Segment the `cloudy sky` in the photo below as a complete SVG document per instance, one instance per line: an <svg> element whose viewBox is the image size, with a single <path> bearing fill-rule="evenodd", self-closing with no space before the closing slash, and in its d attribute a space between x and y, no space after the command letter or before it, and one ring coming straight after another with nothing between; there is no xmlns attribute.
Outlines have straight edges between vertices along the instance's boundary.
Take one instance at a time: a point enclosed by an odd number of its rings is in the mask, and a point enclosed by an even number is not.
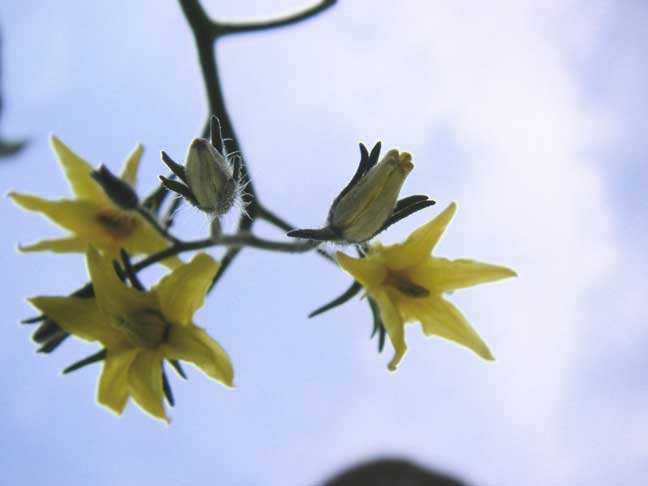
<svg viewBox="0 0 648 486"><path fill-rule="evenodd" d="M170 428L154 421L131 404L121 419L93 403L98 366L62 377L60 369L94 351L89 344L69 341L51 356L35 355L29 329L16 323L33 313L23 299L36 294L65 294L87 280L82 255L16 254L16 245L61 233L39 216L18 211L6 198L0 205L3 308L0 445L0 466L8 484L139 484L314 485L338 468L377 455L394 454L449 471L477 485L582 485L637 484L648 476L648 367L647 242L648 74L648 4L641 1L362 2L344 1L318 18L293 28L226 39L217 47L227 103L262 201L299 226L316 226L324 220L329 203L355 169L358 140L411 151L416 167L403 190L408 194L427 193L439 203L387 231L382 241L396 242L455 200L459 209L436 253L451 258L469 257L516 268L519 278L457 292L451 296L492 349L498 361L492 364L449 342L423 338L419 326L408 326L409 351L396 374L385 371L392 349L380 355L368 337L372 323L366 303L355 301L311 321L304 316L346 288L350 277L313 255L294 256L245 251L195 318L231 353L238 388L228 391L193 370L188 382L173 381L177 404ZM18 158L0 161L0 188L59 198L69 193L46 138L52 132L89 160L117 169L137 141L146 145L139 189L149 191L162 169L157 153L163 149L179 159L202 126L207 108L191 35L175 2L45 2L9 0L0 6L3 41L3 93L7 104L0 128L5 136L28 136L31 144ZM204 2L212 15L221 18L268 16L303 6L298 1ZM207 230L205 218L185 208L179 215L182 234L198 237ZM277 239L283 235L260 224L259 232Z"/></svg>

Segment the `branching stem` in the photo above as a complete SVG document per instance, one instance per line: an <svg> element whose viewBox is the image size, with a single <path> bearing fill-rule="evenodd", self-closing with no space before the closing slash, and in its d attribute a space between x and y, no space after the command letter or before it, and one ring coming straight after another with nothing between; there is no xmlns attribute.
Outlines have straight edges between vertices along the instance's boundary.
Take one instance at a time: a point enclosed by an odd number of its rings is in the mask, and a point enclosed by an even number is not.
<svg viewBox="0 0 648 486"><path fill-rule="evenodd" d="M279 252L290 253L304 253L313 250L318 246L319 242L306 241L304 242L282 242L263 239L249 233L240 232L234 235L222 235L217 239L207 238L183 242L179 241L165 249L149 256L137 263L132 265L132 269L135 273L153 264L184 252L199 250L217 246L225 246L232 250L238 250L247 247Z"/></svg>
<svg viewBox="0 0 648 486"><path fill-rule="evenodd" d="M266 30L291 25L314 16L335 4L337 0L323 0L304 10L272 19L243 22L225 22L212 20L201 5L199 0L178 0L193 34L196 43L209 109L209 115L204 127L203 136L208 137L210 130L210 118L212 114L218 117L224 137L230 140L231 151L237 151L242 158L241 176L247 183L243 201L246 207L246 213L241 215L238 226L240 233L244 234L249 232L257 218L261 217L273 225L285 231L294 228L272 212L263 207L259 201L250 173L234 130L232 122L226 107L219 78L215 47L217 39L229 34ZM252 246L249 234L247 243L241 246L231 245L222 258L220 270L212 283L212 288L238 255L244 246ZM287 247L280 246L266 249L275 249L279 251L286 251ZM327 253L319 250L320 255L332 259ZM299 243L302 247L310 245L309 250L313 248L312 244ZM177 247L176 243L171 248Z"/></svg>

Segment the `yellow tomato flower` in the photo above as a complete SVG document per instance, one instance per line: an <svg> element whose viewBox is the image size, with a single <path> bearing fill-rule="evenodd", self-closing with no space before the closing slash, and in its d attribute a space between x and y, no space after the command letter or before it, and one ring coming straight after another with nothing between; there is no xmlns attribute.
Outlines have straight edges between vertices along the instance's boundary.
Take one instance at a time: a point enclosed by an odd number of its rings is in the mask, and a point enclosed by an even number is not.
<svg viewBox="0 0 648 486"><path fill-rule="evenodd" d="M76 198L53 201L11 191L8 197L25 209L42 213L55 223L72 232L70 237L45 240L18 248L25 252L50 250L59 253L77 252L84 253L89 243L110 256L116 256L122 247L131 254L151 254L167 248L171 243L137 212L121 209L114 204L103 191L101 187L90 175L93 170L91 165L72 151L55 136L51 136L51 145L62 167ZM139 144L128 157L125 162L121 177L123 181L134 187L136 182L136 176L143 149ZM172 258L162 262L172 267L180 263L180 259Z"/></svg>
<svg viewBox="0 0 648 486"><path fill-rule="evenodd" d="M494 360L490 350L456 307L443 297L443 293L505 278L516 276L514 271L504 267L463 259L451 261L444 258L433 257L431 253L441 237L456 210L457 206L453 203L434 219L411 234L404 243L387 246L379 244L371 245L366 258L354 258L338 251L336 258L339 265L353 276L365 289L370 297L378 304L385 329L396 352L388 367L391 371L395 370L406 351L404 328L406 322L419 321L426 336L435 335L451 340L472 350L484 359Z"/></svg>
<svg viewBox="0 0 648 486"><path fill-rule="evenodd" d="M35 297L29 300L40 311L55 321L66 331L82 339L101 342L107 352L98 386L97 400L118 414L122 413L130 396L144 410L155 417L168 421L163 404L162 360L182 360L194 364L210 377L228 386L233 386L233 369L227 353L205 331L192 322L193 313L202 306L207 291L219 267L219 263L204 253L197 254L189 263L183 264L164 277L149 291L143 292L127 286L118 278L110 258L101 255L91 246L86 255L88 268L96 297L84 299L75 297Z"/></svg>

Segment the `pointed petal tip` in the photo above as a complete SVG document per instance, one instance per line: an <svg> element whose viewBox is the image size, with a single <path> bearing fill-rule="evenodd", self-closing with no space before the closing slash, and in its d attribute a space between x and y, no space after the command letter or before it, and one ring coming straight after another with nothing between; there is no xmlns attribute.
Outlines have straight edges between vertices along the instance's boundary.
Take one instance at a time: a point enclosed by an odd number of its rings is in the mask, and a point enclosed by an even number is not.
<svg viewBox="0 0 648 486"><path fill-rule="evenodd" d="M127 401L121 409L117 408L112 404L106 401L104 401L97 396L96 400L96 404L108 410L119 418L121 418L128 402Z"/></svg>
<svg viewBox="0 0 648 486"><path fill-rule="evenodd" d="M54 146L60 144L62 144L61 140L53 133L50 132L48 138L51 145Z"/></svg>
<svg viewBox="0 0 648 486"><path fill-rule="evenodd" d="M14 203L19 204L21 204L16 200L27 195L24 195L18 192L14 191L9 191L6 195L7 198L11 199Z"/></svg>
<svg viewBox="0 0 648 486"><path fill-rule="evenodd" d="M335 255L335 259L338 265L344 269L347 270L347 268L349 264L354 258L348 255L341 251L336 251Z"/></svg>
<svg viewBox="0 0 648 486"><path fill-rule="evenodd" d="M234 370L230 362L227 366L228 370L227 368L224 379L222 380L222 384L228 388L233 389L237 388L237 386L234 382Z"/></svg>
<svg viewBox="0 0 648 486"><path fill-rule="evenodd" d="M33 296L25 299L30 305L42 313L46 315L46 309L47 305L46 304L48 297L46 296Z"/></svg>
<svg viewBox="0 0 648 486"><path fill-rule="evenodd" d="M71 149L58 137L52 133L49 137L50 146L57 156L60 156L62 151L63 152L67 151L71 152Z"/></svg>
<svg viewBox="0 0 648 486"><path fill-rule="evenodd" d="M518 277L518 275L516 271L507 267L500 266L496 266L494 267L498 268L499 274L498 278L495 280L500 280L508 278Z"/></svg>
<svg viewBox="0 0 648 486"><path fill-rule="evenodd" d="M402 348L396 349L394 351L394 355L389 363L387 367L389 372L396 372L407 350L407 346L405 343ZM392 346L394 343L392 340Z"/></svg>
<svg viewBox="0 0 648 486"><path fill-rule="evenodd" d="M473 348L473 351L479 356L484 359L484 360L493 362L496 361L496 360L489 347L484 343L482 343L482 345L477 348Z"/></svg>

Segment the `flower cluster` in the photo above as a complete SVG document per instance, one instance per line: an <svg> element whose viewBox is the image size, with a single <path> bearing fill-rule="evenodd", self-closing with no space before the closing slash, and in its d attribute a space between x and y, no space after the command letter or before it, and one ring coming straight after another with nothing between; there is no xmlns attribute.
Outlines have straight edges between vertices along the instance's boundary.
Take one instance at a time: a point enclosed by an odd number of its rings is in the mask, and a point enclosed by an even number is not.
<svg viewBox="0 0 648 486"><path fill-rule="evenodd" d="M37 296L28 300L41 314L22 323L38 325L32 339L40 345L39 352L52 353L69 335L100 346L99 350L63 370L66 374L96 362L103 362L96 401L120 415L130 399L155 418L169 422L165 401L172 406L174 401L165 366L170 366L185 379L181 362L190 362L215 381L233 387L233 366L227 353L205 330L193 323L193 315L244 247L299 255L311 251L349 273L354 278L347 292L309 314L315 316L349 301L364 289L374 320L374 333L378 333L381 352L387 335L395 351L388 370L395 371L406 351L405 323L420 322L425 335L436 335L469 348L485 359L494 359L488 347L444 294L450 291L515 276L509 268L468 260L449 260L431 255L456 209L454 203L400 244L385 247L372 239L396 223L436 203L426 195L418 194L400 198L401 191L414 166L412 154L392 148L382 158L380 141L370 151L360 143L360 161L352 178L333 200L323 228L296 228L260 202L227 114L213 56L214 41L225 35L289 25L317 14L335 3L327 0L300 13L263 22L229 23L212 20L198 2L180 2L196 41L211 115L202 137L192 140L183 163L178 163L162 150L161 159L171 173L160 177L161 184L143 199L134 190L143 149L139 144L127 158L119 177L103 165L96 169L53 136L52 147L71 186L74 198L54 201L12 191L8 196L23 209L39 212L71 233L65 236L18 247L24 252L84 253L90 281L66 296ZM210 234L197 240L184 240L171 232L179 208L185 201L210 217ZM252 229L257 219L283 231L288 238L277 242L257 236ZM148 290L140 279L139 272L160 262L167 273ZM240 201L237 228L231 235L223 232L221 217L237 206ZM358 251L358 259L340 251L333 255L322 242L332 242ZM218 246L226 248L220 263L203 251ZM187 264L178 257L181 253L198 251Z"/></svg>
<svg viewBox="0 0 648 486"><path fill-rule="evenodd" d="M179 253L222 245L238 250L245 246L298 253L316 249L354 277L349 291L310 315L316 315L340 305L364 289L374 316L374 329L381 334L380 350L387 334L395 352L387 368L395 371L406 351L405 323L420 322L425 335L436 335L463 345L489 361L494 359L488 347L444 294L451 291L516 275L509 268L468 260L448 260L430 255L455 212L454 203L400 244L388 246L368 241L404 217L435 204L427 195L414 195L399 199L402 186L414 167L411 154L392 149L380 160L380 142L370 152L360 143L360 163L353 177L332 203L326 226L321 229L293 229L287 235L298 240L275 242L264 240L244 231L229 235L219 232L201 240L184 241L169 233L173 215L183 199L216 220L231 208L240 184L241 162L225 155L221 136L214 137L216 122L212 119L212 140L196 139L190 145L184 165L178 164L162 151L162 159L176 177L162 177L162 185L142 202L134 189L142 149L139 145L127 159L120 178L103 166L96 170L54 136L51 143L77 198L70 200L51 201L15 192L8 194L21 207L40 212L70 231L73 235L19 247L23 251L85 252L90 283L70 296L36 296L29 301L42 315L26 322L41 322L35 341L56 331L58 338L48 343L46 353L56 348L67 334L100 345L99 351L65 369L64 373L103 360L97 395L98 402L120 415L130 398L153 417L168 421L164 400L173 406L173 396L165 370L165 362L185 377L180 361L192 363L211 378L227 386L233 386L233 368L228 354L204 329L193 323L193 313L200 308L221 272L221 265L206 253L198 253L186 264L178 258ZM167 265L169 272L147 291L136 273L157 262ZM333 256L319 246L325 240L358 248L358 259L340 251ZM160 209L169 190L177 194L164 216L160 216ZM129 257L138 255L144 256L134 264Z"/></svg>
<svg viewBox="0 0 648 486"><path fill-rule="evenodd" d="M96 170L53 135L50 141L77 199L53 201L15 192L10 192L9 197L23 208L40 212L73 233L70 237L46 240L18 248L23 251L85 252L91 286L89 292L79 292L69 297L39 296L29 300L47 319L65 332L84 340L95 342L102 346L100 352L67 369L72 370L102 359L104 363L99 383L97 401L121 415L130 397L151 416L169 421L163 405L164 395L171 403L173 399L163 367L165 360L184 376L179 360L194 364L210 377L228 386L233 386L233 370L229 357L218 343L192 321L193 313L202 306L205 296L219 270L219 263L207 254L199 253L187 264L174 255L159 260L172 271L147 292L130 272L134 287L126 284L125 273L132 271L128 257L120 266L115 259L130 254L159 255L173 247L172 239L144 207L126 208L116 200L110 188L119 183L134 194L137 171L143 149L139 144L127 159L119 181L106 184L106 169Z"/></svg>

